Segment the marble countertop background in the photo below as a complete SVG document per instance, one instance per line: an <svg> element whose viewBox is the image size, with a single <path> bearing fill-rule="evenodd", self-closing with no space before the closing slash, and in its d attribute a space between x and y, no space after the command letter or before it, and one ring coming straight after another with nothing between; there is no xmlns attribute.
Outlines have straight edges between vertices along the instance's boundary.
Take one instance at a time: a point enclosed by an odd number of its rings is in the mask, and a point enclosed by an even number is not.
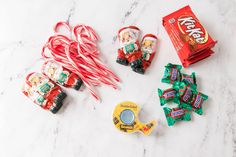
<svg viewBox="0 0 236 157"><path fill-rule="evenodd" d="M34 0L8 1L0 0L0 17L1 21L0 30L0 157L157 157L167 157L171 156L180 157L236 157L236 75L235 71L236 55L235 51L236 41L236 0L231 0L187 0L173 0L168 2L159 0L102 0L98 1L86 0L70 0L66 1L60 0L44 0L38 1ZM58 114L54 115L39 108L21 93L21 87L28 72L39 71L43 61L41 57L41 48L49 36L53 33L52 28L57 21L67 21L72 25L82 23L92 26L97 32L101 39L99 45L102 52L101 58L123 81L119 84L120 90L114 90L110 87L104 86L96 88L102 99L101 103L95 102L86 89L78 92L71 89L65 89L68 95L63 107ZM196 71L199 90L209 95L209 99L204 105L204 115L200 116L193 113L191 122L181 122L172 127L167 126L166 120L156 92L158 87L163 88L168 86L160 82L166 64L170 62L181 64L167 34L162 25L162 17L188 4L189 4L213 38L219 41L214 49L215 54L209 58L195 64L184 71L188 73ZM141 29L143 34L150 33L157 34L159 41L157 53L151 66L146 75L140 75L132 72L130 68L119 65L115 62L118 45L116 34L119 28L127 25L136 25ZM142 109L140 119L144 122L154 119L158 120L158 125L150 136L146 137L141 134L126 135L116 130L112 122L112 112L117 103L127 100L133 101L139 104Z"/></svg>

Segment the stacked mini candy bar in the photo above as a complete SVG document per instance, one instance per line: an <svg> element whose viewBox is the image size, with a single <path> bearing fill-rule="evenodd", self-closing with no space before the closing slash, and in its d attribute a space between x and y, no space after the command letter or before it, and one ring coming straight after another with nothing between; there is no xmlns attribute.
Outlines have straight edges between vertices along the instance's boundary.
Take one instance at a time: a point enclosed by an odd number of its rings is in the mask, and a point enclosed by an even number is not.
<svg viewBox="0 0 236 157"><path fill-rule="evenodd" d="M174 125L176 121L182 121L180 120L190 121L191 117L190 112L193 111L200 115L202 115L203 114L202 107L203 102L208 99L208 96L202 93L198 92L197 87L195 74L194 72L190 75L182 73L181 72L182 66L180 65L175 65L170 63L165 66L165 70L164 75L161 81L165 83L173 84L172 85L172 87L165 90L158 89L158 93L160 100L161 107L162 106L169 102L173 102L178 104L178 107L173 108L165 107L163 108L167 121L168 125L170 126Z"/></svg>

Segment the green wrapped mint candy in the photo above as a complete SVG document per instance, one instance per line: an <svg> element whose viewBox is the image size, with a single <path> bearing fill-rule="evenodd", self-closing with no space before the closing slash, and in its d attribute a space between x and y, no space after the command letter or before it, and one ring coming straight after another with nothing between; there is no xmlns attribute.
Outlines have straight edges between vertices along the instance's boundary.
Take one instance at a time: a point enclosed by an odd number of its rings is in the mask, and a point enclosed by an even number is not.
<svg viewBox="0 0 236 157"><path fill-rule="evenodd" d="M180 69L181 71L182 67L181 65L177 65L169 63L165 66L165 70L164 75L161 81L165 83L169 83L172 84L176 81L181 81L181 74Z"/></svg>
<svg viewBox="0 0 236 157"><path fill-rule="evenodd" d="M164 90L164 91L158 88L158 94L160 99L160 103L162 107L164 105L168 102L173 101L176 97L176 90L175 90L172 88L171 88Z"/></svg>
<svg viewBox="0 0 236 157"><path fill-rule="evenodd" d="M195 72L194 72L190 75L182 73L182 79L181 77L182 81L186 81L190 84L198 85L196 83L196 79Z"/></svg>
<svg viewBox="0 0 236 157"><path fill-rule="evenodd" d="M173 109L166 107L162 108L164 109L164 111L168 125L169 126L170 126L174 125L176 121L180 121L184 120L185 121L189 121L191 120L191 116L189 111L181 108L173 108Z"/></svg>

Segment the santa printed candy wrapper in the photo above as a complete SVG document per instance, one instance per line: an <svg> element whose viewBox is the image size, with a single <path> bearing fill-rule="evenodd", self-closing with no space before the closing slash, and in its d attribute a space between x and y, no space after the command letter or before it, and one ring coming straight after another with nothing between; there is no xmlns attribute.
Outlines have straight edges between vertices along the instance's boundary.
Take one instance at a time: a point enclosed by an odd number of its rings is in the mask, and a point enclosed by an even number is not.
<svg viewBox="0 0 236 157"><path fill-rule="evenodd" d="M176 95L176 90L172 88L171 88L164 90L164 91L160 89L158 89L158 93L160 100L161 106L165 105L166 103L172 101L177 98Z"/></svg>
<svg viewBox="0 0 236 157"><path fill-rule="evenodd" d="M82 81L77 74L74 73L63 67L54 61L52 60L45 62L42 68L42 73L49 77L50 79L56 83L57 83L66 87L70 87L75 89L78 90L79 90L82 84Z"/></svg>
<svg viewBox="0 0 236 157"><path fill-rule="evenodd" d="M49 78L42 74L33 72L35 73L31 73L26 77L26 81L24 85L23 86L22 92L28 97L36 104L40 106L44 109L46 110L50 110L52 113L56 113L61 107L62 106L62 102L66 96L66 94L61 90L60 86L57 85L49 79Z"/></svg>
<svg viewBox="0 0 236 157"><path fill-rule="evenodd" d="M142 59L142 64L139 66L133 67L132 70L138 73L144 74L145 70L149 67L155 55L157 46L157 37L155 35L151 34L146 34L143 38L141 43Z"/></svg>
<svg viewBox="0 0 236 157"><path fill-rule="evenodd" d="M172 84L176 81L181 81L181 74L180 69L181 71L182 67L181 65L177 65L169 63L165 66L165 70L164 75L161 81L165 83L169 83Z"/></svg>
<svg viewBox="0 0 236 157"><path fill-rule="evenodd" d="M140 67L142 60L142 53L140 47L139 41L138 41L140 34L140 29L134 26L129 26L127 27L121 28L118 33L118 38L120 43L120 47L118 50L118 54L116 62L123 65L127 65L130 64L132 69L133 68Z"/></svg>
<svg viewBox="0 0 236 157"><path fill-rule="evenodd" d="M174 125L176 121L180 121L184 120L185 121L189 121L191 120L191 116L189 111L181 108L173 108L173 109L166 107L163 108L165 114L168 125L169 126L170 126Z"/></svg>
<svg viewBox="0 0 236 157"><path fill-rule="evenodd" d="M194 72L190 75L182 73L182 78L181 78L183 82L185 80L186 81L190 84L198 85L196 83L196 79L195 72Z"/></svg>

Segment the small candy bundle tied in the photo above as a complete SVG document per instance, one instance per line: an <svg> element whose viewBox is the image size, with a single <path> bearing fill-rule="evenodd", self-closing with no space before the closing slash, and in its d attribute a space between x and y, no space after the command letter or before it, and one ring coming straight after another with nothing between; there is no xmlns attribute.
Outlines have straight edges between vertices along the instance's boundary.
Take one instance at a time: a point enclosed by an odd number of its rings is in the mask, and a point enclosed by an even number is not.
<svg viewBox="0 0 236 157"><path fill-rule="evenodd" d="M173 84L172 85L172 87L165 90L158 89L158 95L160 99L160 103L162 107L163 106L165 105L169 102L173 102L177 104L177 107L163 107L164 111L167 121L168 125L170 126L174 125L176 121L180 121L182 120L186 121L190 121L191 119L190 111L193 111L198 114L201 115L203 114L202 105L204 101L208 99L208 96L202 93L197 90L196 77L194 72L190 75L182 73L181 72L182 66L180 65L175 65L170 63L165 66L165 70L164 75L161 81L165 83Z"/></svg>
<svg viewBox="0 0 236 157"><path fill-rule="evenodd" d="M189 65L199 61L211 55L214 52L210 49L217 43L211 37L206 30L202 25L189 6L186 6L164 17L163 18L163 25L165 28L173 44L184 67L188 67Z"/></svg>
<svg viewBox="0 0 236 157"><path fill-rule="evenodd" d="M120 44L120 48L118 50L118 54L116 62L123 65L128 65L130 64L132 70L138 73L143 74L144 74L146 70L150 65L152 61L156 51L157 42L157 38L155 35L151 34L147 34L142 38L141 43L142 44L139 43L140 29L135 26L129 26L127 27L121 28L118 33L118 39Z"/></svg>

